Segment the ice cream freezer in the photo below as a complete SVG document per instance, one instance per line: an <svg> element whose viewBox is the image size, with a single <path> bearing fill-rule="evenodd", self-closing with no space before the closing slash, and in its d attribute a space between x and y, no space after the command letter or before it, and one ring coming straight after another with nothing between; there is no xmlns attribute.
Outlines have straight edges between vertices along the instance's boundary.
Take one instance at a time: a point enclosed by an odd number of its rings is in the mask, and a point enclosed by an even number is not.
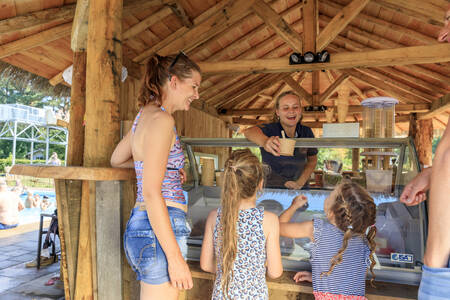
<svg viewBox="0 0 450 300"><path fill-rule="evenodd" d="M424 203L410 208L399 202L399 197L405 185L418 173L420 168L413 142L410 138L310 138L296 139L296 147L305 148L330 148L351 149L358 148L362 150L360 162L361 170L357 172L343 172L350 180L354 180L366 187L374 199L377 206L376 224L378 231L376 239L377 247L376 252L377 264L375 268L376 280L407 284L418 285L420 281L426 237L427 212ZM189 248L188 255L189 260L199 260L205 222L209 212L220 205L221 186L215 185L201 185L197 154L194 150L198 147L226 147L230 150L239 147L258 147L247 139L205 138L182 138L182 143L185 150L190 181L184 185L189 204L188 221L193 229L188 241ZM296 190L265 188L262 194L257 201L257 205L262 205L266 210L279 214L290 205L293 198L300 193L308 196L308 206L296 212L292 219L294 221L310 220L314 218L325 218L323 207L324 201L334 187L341 180L333 180L306 190ZM284 269L294 271L310 269L309 259L312 244L308 238L294 239L280 237L280 242ZM389 159L390 164L368 164L371 159ZM341 179L343 175L330 173L331 177ZM384 169L376 169L376 166L384 166ZM219 175L215 178L219 184Z"/></svg>

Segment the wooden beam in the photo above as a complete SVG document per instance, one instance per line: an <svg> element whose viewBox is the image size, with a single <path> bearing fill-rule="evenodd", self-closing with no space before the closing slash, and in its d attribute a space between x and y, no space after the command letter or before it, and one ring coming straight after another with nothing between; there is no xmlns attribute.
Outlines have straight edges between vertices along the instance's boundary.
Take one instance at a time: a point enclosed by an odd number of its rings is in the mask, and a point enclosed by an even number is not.
<svg viewBox="0 0 450 300"><path fill-rule="evenodd" d="M32 30L38 30L42 28L42 26L57 25L66 23L72 21L75 11L75 5L74 4L70 5L66 5L58 8L52 8L34 12L19 16L8 18L0 21L0 36L7 35L21 36L21 32L26 32Z"/></svg>
<svg viewBox="0 0 450 300"><path fill-rule="evenodd" d="M134 62L143 63L150 57L159 51L163 48L168 46L194 28L189 29L189 28L183 26L160 42L149 49L146 50L135 57L133 59ZM225 10L233 2L230 0L225 0L218 3L196 18L195 18L193 22L196 26L204 22L215 15L221 11Z"/></svg>
<svg viewBox="0 0 450 300"><path fill-rule="evenodd" d="M216 91L215 95L204 99L206 103L210 104L208 105L216 106L221 104L221 101L224 101L224 99L231 99L236 96L254 82L258 80L263 77L265 75L261 75L257 74L258 75L250 75L244 78L243 78L236 83L227 88L222 92L218 90L214 90Z"/></svg>
<svg viewBox="0 0 450 300"><path fill-rule="evenodd" d="M334 81L332 85L330 85L324 93L320 95L319 102L321 104L323 104L332 94L336 92L336 91L340 86L340 85L344 83L348 80L349 76L348 74L342 74L338 79Z"/></svg>
<svg viewBox="0 0 450 300"><path fill-rule="evenodd" d="M246 90L239 94L235 97L231 99L227 99L227 100L221 103L221 108L229 108L233 107L236 103L241 103L259 92L264 90L274 84L282 80L287 76L291 76L288 74L270 74L255 82L248 86Z"/></svg>
<svg viewBox="0 0 450 300"><path fill-rule="evenodd" d="M450 43L441 43L432 45L407 47L392 49L388 49L357 52L344 52L332 53L330 63L318 63L310 64L290 65L287 57L269 59L239 60L215 62L198 62L204 74L221 74L258 73L272 73L330 69L343 69L357 67L365 68L379 66L419 64L445 62L450 61Z"/></svg>
<svg viewBox="0 0 450 300"><path fill-rule="evenodd" d="M367 22L371 24L371 26L375 25L384 29L382 30L393 31L408 37L412 38L424 44L431 44L436 42L436 38L421 33L415 30L410 29L407 27L390 22L383 19L372 16L368 14L361 13L354 19L360 22ZM330 10L331 16L333 16L341 10L344 6L334 1L330 0L321 0L320 4L326 6L327 10Z"/></svg>
<svg viewBox="0 0 450 300"><path fill-rule="evenodd" d="M232 118L232 122L235 124L242 125L258 125L270 123L270 121L268 120L253 119L245 118ZM300 124L307 126L311 128L322 128L324 123L326 125L326 121L302 121L302 123ZM395 120L396 123L400 123L409 122L409 116L397 116ZM355 120L351 117L350 117L352 122Z"/></svg>
<svg viewBox="0 0 450 300"><path fill-rule="evenodd" d="M220 115L236 117L237 116L256 116L273 115L273 109L231 109L222 111ZM397 114L398 113L424 112L427 112L430 110L431 104L399 104L394 107ZM363 113L363 106L359 105L350 105L349 108L348 113L352 114L359 113ZM304 111L303 114L304 116L313 115L318 113L323 115L323 112L310 112Z"/></svg>
<svg viewBox="0 0 450 300"><path fill-rule="evenodd" d="M303 87L290 76L288 76L284 78L283 81L287 84L296 92L301 96L301 100L303 100L309 105L311 105L312 101L312 95L307 92Z"/></svg>
<svg viewBox="0 0 450 300"><path fill-rule="evenodd" d="M333 18L319 35L317 39L317 51L320 51L326 48L329 43L334 40L334 39L362 10L370 0L354 0L346 6L337 14Z"/></svg>
<svg viewBox="0 0 450 300"><path fill-rule="evenodd" d="M312 72L312 105L319 105L320 103L319 99L320 93L320 71L316 70Z"/></svg>
<svg viewBox="0 0 450 300"><path fill-rule="evenodd" d="M10 174L28 176L42 178L65 179L99 181L129 180L135 180L135 173L133 169L121 168L82 167L44 166L23 165L17 164L11 168Z"/></svg>
<svg viewBox="0 0 450 300"><path fill-rule="evenodd" d="M427 102L433 102L433 96L416 89L415 89L408 85L398 81L389 76L383 74L374 70L376 68L371 68L373 69L359 69L358 71L381 80L386 83L396 87L403 90L408 93L418 97Z"/></svg>
<svg viewBox="0 0 450 300"><path fill-rule="evenodd" d="M395 11L416 19L423 22L437 26L444 26L444 11L443 7L437 6L432 3L420 1L412 0L375 0L375 2L381 6Z"/></svg>
<svg viewBox="0 0 450 300"><path fill-rule="evenodd" d="M319 8L318 4L318 0L307 0L309 1L304 1L304 5L302 10L303 22L303 53L310 51L314 53L316 52L316 43L317 35L319 30L318 23L318 13Z"/></svg>
<svg viewBox="0 0 450 300"><path fill-rule="evenodd" d="M300 52L302 51L302 43L301 38L296 31L291 28L289 24L275 11L273 10L271 6L267 4L262 0L256 0L252 6L253 11L273 30L286 42L293 51Z"/></svg>
<svg viewBox="0 0 450 300"><path fill-rule="evenodd" d="M432 118L449 110L450 110L450 94L446 94L446 95L432 102L431 108L429 112L425 114L417 116L420 121L421 120Z"/></svg>
<svg viewBox="0 0 450 300"><path fill-rule="evenodd" d="M387 85L384 81L376 79L370 76L363 74L359 70L355 69L349 69L344 72L349 74L354 78L360 81L365 84L371 85L371 86L381 90L392 96L396 98L401 102L406 103L419 103L423 102L423 99L414 95L409 94L395 86Z"/></svg>
<svg viewBox="0 0 450 300"><path fill-rule="evenodd" d="M56 26L50 29L42 31L38 33L6 44L0 45L0 59L7 57L16 53L30 49L50 42L67 36L71 33L72 24L70 23L65 24Z"/></svg>
<svg viewBox="0 0 450 300"><path fill-rule="evenodd" d="M172 13L172 10L168 7L163 7L163 8L156 12L157 13L152 14L140 22L134 25L129 28L124 32L122 37L124 42L129 39L144 31L151 26L159 22L168 16Z"/></svg>
<svg viewBox="0 0 450 300"><path fill-rule="evenodd" d="M73 20L71 38L71 48L73 52L85 51L87 46L88 23L89 11L89 6L90 0L81 0L77 1L74 19Z"/></svg>
<svg viewBox="0 0 450 300"><path fill-rule="evenodd" d="M190 28L194 25L193 24L186 12L180 0L172 0L171 2L167 4L175 15L179 18L181 22L185 27Z"/></svg>
<svg viewBox="0 0 450 300"><path fill-rule="evenodd" d="M161 55L166 55L174 53L181 50L189 51L191 49L208 40L229 26L250 13L249 9L253 4L255 0L235 0L224 7L223 10L217 12L201 23L194 26L181 36L174 40L166 46L157 51Z"/></svg>

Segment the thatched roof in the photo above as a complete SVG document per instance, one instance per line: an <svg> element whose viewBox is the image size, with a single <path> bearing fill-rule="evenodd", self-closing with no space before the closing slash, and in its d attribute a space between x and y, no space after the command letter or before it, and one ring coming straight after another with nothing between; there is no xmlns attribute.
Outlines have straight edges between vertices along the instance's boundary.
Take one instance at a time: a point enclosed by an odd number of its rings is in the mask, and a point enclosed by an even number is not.
<svg viewBox="0 0 450 300"><path fill-rule="evenodd" d="M10 80L14 81L14 85L20 87L24 87L24 88L29 86L35 90L39 91L43 94L57 98L64 97L70 97L70 88L66 86L61 84L53 86L49 83L48 79L38 75L29 72L4 62L0 61L0 77L6 77Z"/></svg>
<svg viewBox="0 0 450 300"><path fill-rule="evenodd" d="M202 109L241 124L253 124L269 118L269 110L273 108L274 98L284 90L294 89L305 97L305 102L333 106L340 92L350 101L352 111L348 116L348 121L361 119L359 103L368 96L394 96L403 105L397 119L406 121L408 113L429 111L434 103L450 92L450 47L438 45L437 38L449 0L317 0L317 21L313 19L315 1L283 0L176 0L124 0L123 21L123 53L128 66L143 63L153 53L165 55L183 50L207 70L201 88ZM0 60L57 83L61 81L61 72L72 63L70 36L76 0L12 0L4 4L0 13ZM282 57L285 62L291 52L304 52L315 43L332 53L331 68L324 66L324 72L312 71L314 66L289 70L285 67L277 70L275 61L269 59ZM432 117L437 128L446 126L450 108ZM309 122L324 121L325 115L309 114L304 117ZM56 88L68 91L59 83ZM347 67L338 66L338 61ZM400 129L408 126L399 124Z"/></svg>

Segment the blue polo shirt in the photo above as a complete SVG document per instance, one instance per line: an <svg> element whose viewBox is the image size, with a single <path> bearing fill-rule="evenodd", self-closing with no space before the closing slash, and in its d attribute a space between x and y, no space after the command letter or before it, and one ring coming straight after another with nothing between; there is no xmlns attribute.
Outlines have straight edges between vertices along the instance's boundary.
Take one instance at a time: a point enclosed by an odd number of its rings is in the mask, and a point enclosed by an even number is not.
<svg viewBox="0 0 450 300"><path fill-rule="evenodd" d="M307 161L307 157L317 155L318 151L317 148L295 148L293 156L275 156L268 152L262 147L260 147L263 162L271 167L271 173L266 180L266 187L283 188L286 181L296 181L301 175L305 167ZM267 137L276 136L282 138L281 132L283 129L280 123L271 123L258 126ZM310 127L297 124L295 137L300 138L314 138L314 135Z"/></svg>

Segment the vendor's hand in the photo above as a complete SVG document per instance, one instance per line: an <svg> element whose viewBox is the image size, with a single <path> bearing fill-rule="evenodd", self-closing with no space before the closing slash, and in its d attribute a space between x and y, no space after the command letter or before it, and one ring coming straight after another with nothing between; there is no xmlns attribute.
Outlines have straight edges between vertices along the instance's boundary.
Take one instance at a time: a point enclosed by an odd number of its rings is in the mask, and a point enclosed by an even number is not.
<svg viewBox="0 0 450 300"><path fill-rule="evenodd" d="M190 270L186 262L180 254L179 257L168 259L168 270L170 281L172 286L180 290L191 289L193 286L193 282Z"/></svg>
<svg viewBox="0 0 450 300"><path fill-rule="evenodd" d="M304 281L312 282L312 273L310 272L305 271L301 271L296 273L293 278L296 283Z"/></svg>
<svg viewBox="0 0 450 300"><path fill-rule="evenodd" d="M412 180L406 185L400 197L400 201L404 203L409 206L417 205L426 199L426 191L430 189L431 172L431 168L427 168L420 173Z"/></svg>
<svg viewBox="0 0 450 300"><path fill-rule="evenodd" d="M277 136L270 136L266 141L263 148L264 148L264 150L274 155L275 156L280 156L280 144L279 137Z"/></svg>
<svg viewBox="0 0 450 300"><path fill-rule="evenodd" d="M301 189L303 186L298 183L299 182L293 181L286 181L288 182L284 182L286 183L284 184L286 188L291 189Z"/></svg>
<svg viewBox="0 0 450 300"><path fill-rule="evenodd" d="M182 169L179 169L181 184L185 183L186 181L186 174L185 170L181 168Z"/></svg>
<svg viewBox="0 0 450 300"><path fill-rule="evenodd" d="M292 201L291 206L297 208L297 209L304 206L308 201L307 202L307 197L303 195L297 195Z"/></svg>

